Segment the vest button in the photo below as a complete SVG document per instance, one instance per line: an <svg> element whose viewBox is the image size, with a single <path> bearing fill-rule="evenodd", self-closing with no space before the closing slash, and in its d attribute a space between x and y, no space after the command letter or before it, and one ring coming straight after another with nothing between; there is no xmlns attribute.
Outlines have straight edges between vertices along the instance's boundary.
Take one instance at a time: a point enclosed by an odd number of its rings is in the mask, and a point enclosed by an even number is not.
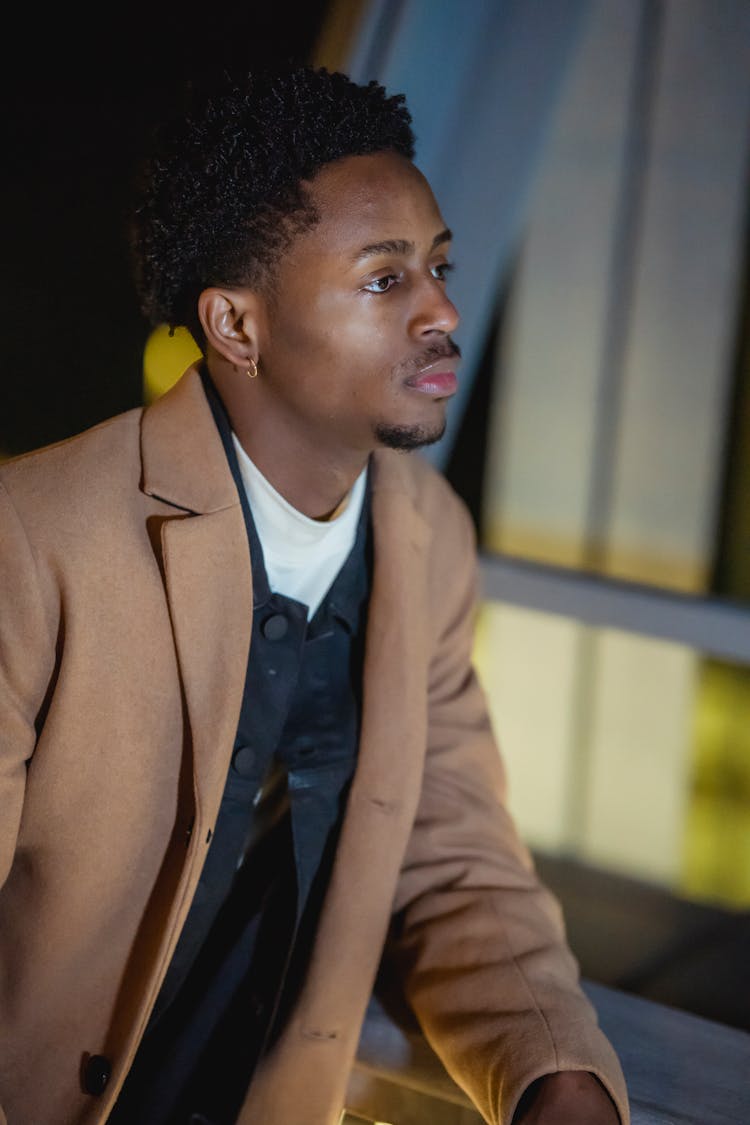
<svg viewBox="0 0 750 1125"><path fill-rule="evenodd" d="M233 756L233 765L236 771L242 776L247 777L252 775L254 771L256 756L254 750L249 746L242 746L237 749Z"/></svg>
<svg viewBox="0 0 750 1125"><path fill-rule="evenodd" d="M288 620L283 614L274 614L267 618L262 625L262 632L265 638L269 640L278 640L284 637L288 630Z"/></svg>
<svg viewBox="0 0 750 1125"><path fill-rule="evenodd" d="M102 1095L109 1081L111 1074L111 1063L106 1057L99 1055L93 1055L86 1062L83 1078L86 1092L93 1095Z"/></svg>

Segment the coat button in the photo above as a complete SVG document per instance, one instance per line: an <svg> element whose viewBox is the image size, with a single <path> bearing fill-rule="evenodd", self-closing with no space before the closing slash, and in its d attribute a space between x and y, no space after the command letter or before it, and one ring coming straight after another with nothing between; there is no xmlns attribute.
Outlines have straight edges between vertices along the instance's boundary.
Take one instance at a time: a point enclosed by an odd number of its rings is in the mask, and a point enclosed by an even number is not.
<svg viewBox="0 0 750 1125"><path fill-rule="evenodd" d="M262 632L265 638L269 640L278 640L284 637L288 630L288 619L282 614L274 614L267 618L262 625Z"/></svg>
<svg viewBox="0 0 750 1125"><path fill-rule="evenodd" d="M242 746L237 749L233 756L233 765L235 769L241 776L248 777L253 775L256 757L254 750L248 746Z"/></svg>
<svg viewBox="0 0 750 1125"><path fill-rule="evenodd" d="M84 1087L87 1093L94 1095L101 1095L105 1090L111 1075L111 1063L106 1057L99 1055L93 1055L87 1060L84 1070Z"/></svg>

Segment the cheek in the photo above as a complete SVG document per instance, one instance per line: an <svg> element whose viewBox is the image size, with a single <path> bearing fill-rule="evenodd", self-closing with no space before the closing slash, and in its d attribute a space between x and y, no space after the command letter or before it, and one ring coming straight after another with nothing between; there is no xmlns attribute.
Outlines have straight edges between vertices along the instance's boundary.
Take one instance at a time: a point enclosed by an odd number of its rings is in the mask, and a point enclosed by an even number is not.
<svg viewBox="0 0 750 1125"><path fill-rule="evenodd" d="M284 368L295 368L295 380L318 385L322 382L359 395L369 376L390 374L399 358L392 344L394 330L387 323L382 310L369 301L349 298L345 300L331 298L300 306L300 314L280 316L272 325L272 340L279 345L273 349L283 360Z"/></svg>
<svg viewBox="0 0 750 1125"><path fill-rule="evenodd" d="M404 355L406 348L396 302L381 297L358 294L355 298L331 303L329 307L321 308L321 324L326 325L325 334L326 346L332 356L336 356L340 364L347 365L351 371L380 375L389 374Z"/></svg>

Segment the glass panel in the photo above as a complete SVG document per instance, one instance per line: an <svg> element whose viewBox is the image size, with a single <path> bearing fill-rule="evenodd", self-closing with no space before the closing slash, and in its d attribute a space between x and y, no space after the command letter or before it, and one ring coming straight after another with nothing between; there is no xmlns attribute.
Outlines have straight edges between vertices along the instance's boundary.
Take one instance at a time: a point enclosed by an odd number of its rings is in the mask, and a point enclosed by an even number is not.
<svg viewBox="0 0 750 1125"><path fill-rule="evenodd" d="M733 480L741 472L738 451L749 431L730 426L732 383L745 378L734 367L746 212L750 78L737 33L747 27L748 11L738 6L715 22L713 5L647 6L642 35L623 41L611 32L623 6L601 5L562 94L537 182L519 263L497 346L480 530L485 549L687 592L703 592L712 587L716 531L727 486L724 470L728 443L736 453L729 468ZM727 516L737 524L749 506L741 499Z"/></svg>
<svg viewBox="0 0 750 1125"><path fill-rule="evenodd" d="M704 658L691 648L609 629L592 629L563 618L488 602L482 607L477 626L475 659L509 775L511 809L526 840L533 849L575 857L597 867L658 884L679 895L733 906L750 906L750 670Z"/></svg>

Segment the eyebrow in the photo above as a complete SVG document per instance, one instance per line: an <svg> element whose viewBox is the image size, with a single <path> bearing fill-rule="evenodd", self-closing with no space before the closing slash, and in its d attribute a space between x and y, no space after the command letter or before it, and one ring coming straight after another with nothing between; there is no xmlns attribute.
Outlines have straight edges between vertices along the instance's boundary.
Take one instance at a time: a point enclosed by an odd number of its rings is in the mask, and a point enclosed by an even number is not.
<svg viewBox="0 0 750 1125"><path fill-rule="evenodd" d="M416 248L413 242L401 239L391 239L365 245L352 256L352 262L356 263L370 257L389 254L405 256L414 252ZM451 230L446 228L433 238L431 252L443 244L451 241L453 236Z"/></svg>

